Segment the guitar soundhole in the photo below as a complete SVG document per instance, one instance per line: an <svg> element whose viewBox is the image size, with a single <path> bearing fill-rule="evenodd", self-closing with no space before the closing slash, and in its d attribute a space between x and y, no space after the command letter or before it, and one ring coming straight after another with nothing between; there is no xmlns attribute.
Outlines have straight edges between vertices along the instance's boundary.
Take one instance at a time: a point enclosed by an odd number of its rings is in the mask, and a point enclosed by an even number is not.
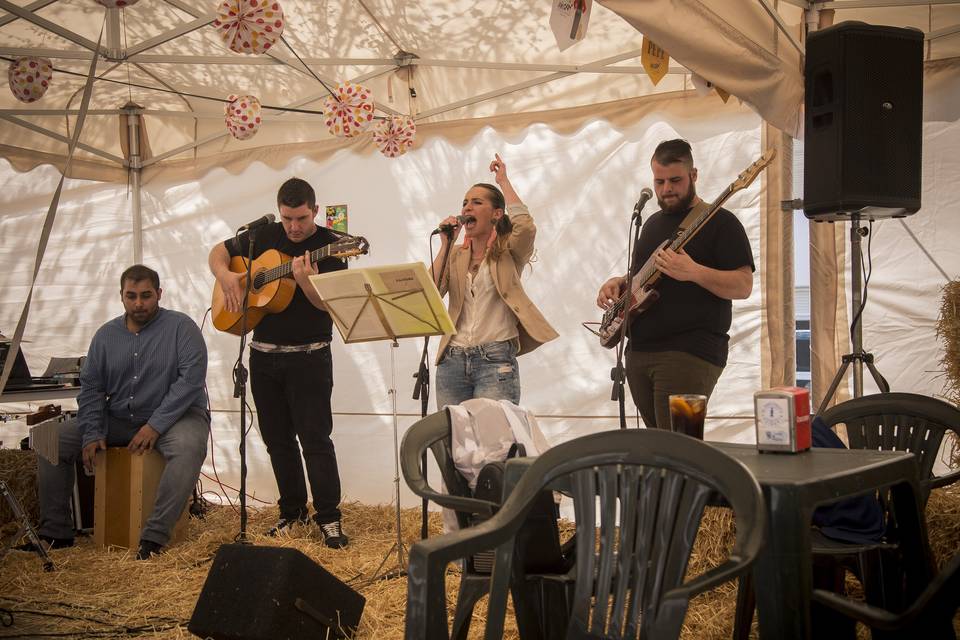
<svg viewBox="0 0 960 640"><path fill-rule="evenodd" d="M256 273L253 279L253 289L257 290L261 289L264 285L265 276L263 270Z"/></svg>

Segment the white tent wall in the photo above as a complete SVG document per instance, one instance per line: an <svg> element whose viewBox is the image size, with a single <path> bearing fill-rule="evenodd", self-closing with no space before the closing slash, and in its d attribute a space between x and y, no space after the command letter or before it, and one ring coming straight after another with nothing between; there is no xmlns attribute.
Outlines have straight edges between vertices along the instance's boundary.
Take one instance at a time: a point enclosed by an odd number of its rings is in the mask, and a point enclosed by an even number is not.
<svg viewBox="0 0 960 640"><path fill-rule="evenodd" d="M275 189L288 175L300 175L316 185L320 205L348 203L351 231L368 237L372 254L353 263L358 266L428 260L427 236L441 218L456 212L468 185L491 179L487 167L495 151L505 158L510 176L538 223L538 259L524 274L524 286L562 336L520 360L524 404L542 417L541 423L554 441L617 425L616 405L609 401L612 354L579 324L599 317L594 300L599 282L625 269L628 218L640 188L651 183L649 156L658 140L681 136L693 142L700 174L698 190L707 199L715 196L760 154L760 120L751 110L710 97L673 99L626 125L588 119L576 131L559 133L544 123L505 135L488 126L461 143L435 136L398 160L348 149L317 162L307 157L293 158L281 168L255 162L236 174L218 169L184 182L179 171L152 173L143 185L144 261L161 272L164 306L182 310L200 322L208 303L212 281L205 266L208 249L242 223L275 209ZM123 186L70 181L44 265L26 336L28 357L40 367L44 356L83 352L97 325L120 312L116 278L132 256L128 200ZM389 388L391 384L389 343L345 345L335 339L335 432L346 498L379 503L391 500L393 470ZM760 287L755 286L752 298L736 303L729 364L711 404L708 438L751 440L751 393L760 386ZM236 487L238 472L238 410L229 373L236 356L237 338L216 333L207 323L204 332L210 352L208 383L214 415L214 447L204 472L212 475L214 459L222 481ZM9 188L0 198L0 233L16 242L3 244L17 267L0 305L0 326L12 326L21 306L48 187L27 192ZM419 402L410 398L422 342L403 339L397 351L396 379L402 431L419 416ZM759 228L761 179L727 202L746 228L760 266ZM254 429L248 453L250 490L259 498L272 501L275 489L265 450ZM56 176L49 166L21 175L4 166L13 184L46 184ZM64 285L55 293L46 286L60 279Z"/></svg>

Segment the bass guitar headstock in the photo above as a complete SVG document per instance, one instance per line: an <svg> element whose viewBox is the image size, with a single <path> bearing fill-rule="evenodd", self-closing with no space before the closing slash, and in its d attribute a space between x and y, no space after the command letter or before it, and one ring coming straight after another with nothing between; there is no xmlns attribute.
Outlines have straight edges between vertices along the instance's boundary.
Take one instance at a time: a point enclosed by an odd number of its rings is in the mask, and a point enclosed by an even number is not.
<svg viewBox="0 0 960 640"><path fill-rule="evenodd" d="M750 185L755 179L773 160L776 156L776 148L770 148L757 160L746 169L738 175L731 185L730 192L731 193L744 189Z"/></svg>

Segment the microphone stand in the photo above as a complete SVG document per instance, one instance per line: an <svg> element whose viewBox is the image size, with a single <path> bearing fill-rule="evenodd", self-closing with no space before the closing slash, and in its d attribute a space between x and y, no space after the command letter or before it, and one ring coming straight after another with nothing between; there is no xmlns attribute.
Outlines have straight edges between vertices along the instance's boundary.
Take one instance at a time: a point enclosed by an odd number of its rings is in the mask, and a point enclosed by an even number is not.
<svg viewBox="0 0 960 640"><path fill-rule="evenodd" d="M430 392L430 379L429 366L427 362L430 336L424 336L423 348L418 370L413 376L416 381L413 392L412 399L421 401L421 419L427 416ZM433 263L431 260L431 276L435 282L441 282L444 274L450 249L453 243L452 228L441 233L447 234L450 239L442 254L440 272L439 277L434 277L433 268ZM426 539L428 535L428 499L423 497L421 507L421 539ZM427 480L427 452L423 451L421 462L424 482Z"/></svg>
<svg viewBox="0 0 960 640"><path fill-rule="evenodd" d="M636 247L639 240L640 228L642 224L641 212L647 200L641 199L635 206L631 219L630 228L634 234L628 234L628 266L625 285L624 295L628 296L623 311L624 317L620 327L621 336L617 346L615 366L611 370L611 377L613 384L610 400L618 403L620 429L626 429L625 392L625 369L623 363L624 351L629 331L627 317L632 299L632 283L633 279Z"/></svg>
<svg viewBox="0 0 960 640"><path fill-rule="evenodd" d="M239 490L240 516L240 530L236 538L237 543L249 544L246 531L247 520L246 499L246 477L247 473L246 458L246 385L249 373L243 363L243 359L246 345L247 324L249 304L249 295L252 290L252 280L251 275L256 228L249 228L248 233L248 247L246 263L246 281L241 313L240 349L238 359L234 369L234 397L240 399L240 486Z"/></svg>

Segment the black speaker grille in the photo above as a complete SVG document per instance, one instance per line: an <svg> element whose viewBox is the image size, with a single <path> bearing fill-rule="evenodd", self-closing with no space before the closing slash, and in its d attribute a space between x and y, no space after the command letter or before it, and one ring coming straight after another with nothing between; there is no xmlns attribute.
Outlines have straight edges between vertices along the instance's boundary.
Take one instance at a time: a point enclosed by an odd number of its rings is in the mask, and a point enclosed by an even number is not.
<svg viewBox="0 0 960 640"><path fill-rule="evenodd" d="M912 213L920 207L922 124L922 34L914 30L866 25L861 23L843 23L811 35L807 42L804 191L804 209L808 216L877 207L903 208Z"/></svg>

